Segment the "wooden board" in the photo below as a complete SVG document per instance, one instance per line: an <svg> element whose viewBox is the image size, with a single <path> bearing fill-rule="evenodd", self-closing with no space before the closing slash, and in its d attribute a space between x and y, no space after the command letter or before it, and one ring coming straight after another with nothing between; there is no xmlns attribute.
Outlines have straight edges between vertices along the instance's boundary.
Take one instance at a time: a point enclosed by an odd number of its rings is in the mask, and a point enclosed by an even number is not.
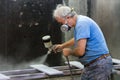
<svg viewBox="0 0 120 80"><path fill-rule="evenodd" d="M11 78L2 74L0 74L0 80L7 80Z"/></svg>
<svg viewBox="0 0 120 80"><path fill-rule="evenodd" d="M116 64L120 64L120 60L118 59L112 58L112 62Z"/></svg>
<svg viewBox="0 0 120 80"><path fill-rule="evenodd" d="M34 68L45 73L49 75L62 75L63 73L63 71L60 71L56 69L54 69L45 65L41 64L39 65L30 65L30 67Z"/></svg>
<svg viewBox="0 0 120 80"><path fill-rule="evenodd" d="M70 61L70 65L74 66L80 69L83 69L84 67L85 66L80 63L81 62L75 61ZM66 62L65 62L66 64L68 63Z"/></svg>

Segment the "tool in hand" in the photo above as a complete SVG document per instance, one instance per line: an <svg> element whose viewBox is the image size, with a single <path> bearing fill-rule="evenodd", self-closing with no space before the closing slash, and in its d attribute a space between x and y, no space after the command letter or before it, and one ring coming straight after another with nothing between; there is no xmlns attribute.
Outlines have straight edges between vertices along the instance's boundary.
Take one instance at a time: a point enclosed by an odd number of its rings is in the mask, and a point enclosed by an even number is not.
<svg viewBox="0 0 120 80"><path fill-rule="evenodd" d="M50 38L52 38L48 35L44 36L43 35L42 39L44 43L44 45L47 49L48 47L48 51L47 54L50 54L55 47L55 45L53 45ZM68 56L66 56L67 63L70 71L71 79L74 80L72 73L72 70L70 65ZM57 50L55 51L57 52L61 52L63 51L59 49Z"/></svg>
<svg viewBox="0 0 120 80"><path fill-rule="evenodd" d="M48 48L48 50L47 54L50 54L52 51L52 46L53 46L51 41L51 37L48 35L44 36L43 35L42 39L44 43L45 48Z"/></svg>

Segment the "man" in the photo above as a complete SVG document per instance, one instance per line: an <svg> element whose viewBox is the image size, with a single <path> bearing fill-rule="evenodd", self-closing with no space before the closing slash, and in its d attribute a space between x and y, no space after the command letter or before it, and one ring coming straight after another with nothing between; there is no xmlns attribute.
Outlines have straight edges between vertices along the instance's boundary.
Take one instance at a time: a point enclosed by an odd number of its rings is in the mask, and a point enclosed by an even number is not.
<svg viewBox="0 0 120 80"><path fill-rule="evenodd" d="M58 22L71 28L74 28L74 38L66 42L61 44L57 44L54 49L55 52L60 49L62 49L64 57L65 56L74 55L79 57L79 60L85 67L81 76L81 80L107 80L111 77L110 76L112 69L112 61L111 57L109 53L108 47L107 47L105 39L101 30L95 21L90 18L86 16L81 15L77 15L77 14L74 10L67 6L59 6L59 4L55 10L54 9L53 16ZM75 46L74 49L70 49L69 47L74 45Z"/></svg>

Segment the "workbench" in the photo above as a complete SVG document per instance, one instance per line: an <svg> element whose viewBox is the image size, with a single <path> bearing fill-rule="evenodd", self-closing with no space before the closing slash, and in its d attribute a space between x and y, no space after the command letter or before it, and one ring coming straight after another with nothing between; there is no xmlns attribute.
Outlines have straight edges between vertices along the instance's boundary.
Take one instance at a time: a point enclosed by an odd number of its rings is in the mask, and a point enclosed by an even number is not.
<svg viewBox="0 0 120 80"><path fill-rule="evenodd" d="M55 78L63 77L68 76L70 77L71 73L70 74L69 66L67 65L63 65L65 66L61 66L49 67L56 70L62 71L62 74L56 75L48 75L48 74L37 69L33 67L29 67L28 69L16 70L2 71L0 71L0 80L31 80L40 79ZM72 73L73 76L78 75L79 77L82 72L83 68L84 67L79 66L81 67L71 64L70 62ZM115 59L114 61L113 59L113 67L114 65L113 70L113 74L115 74L120 75L120 60Z"/></svg>

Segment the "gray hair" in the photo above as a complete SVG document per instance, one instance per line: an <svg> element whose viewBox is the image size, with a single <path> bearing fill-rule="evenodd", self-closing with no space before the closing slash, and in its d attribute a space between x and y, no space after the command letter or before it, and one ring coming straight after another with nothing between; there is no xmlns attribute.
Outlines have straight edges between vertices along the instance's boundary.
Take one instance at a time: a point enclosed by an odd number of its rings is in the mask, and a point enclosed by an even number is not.
<svg viewBox="0 0 120 80"><path fill-rule="evenodd" d="M74 15L78 15L77 14L74 10L74 9L67 6L64 6L60 4L58 5L57 6L55 10L54 9L53 16L54 18L59 17L65 18L66 16L73 17Z"/></svg>

